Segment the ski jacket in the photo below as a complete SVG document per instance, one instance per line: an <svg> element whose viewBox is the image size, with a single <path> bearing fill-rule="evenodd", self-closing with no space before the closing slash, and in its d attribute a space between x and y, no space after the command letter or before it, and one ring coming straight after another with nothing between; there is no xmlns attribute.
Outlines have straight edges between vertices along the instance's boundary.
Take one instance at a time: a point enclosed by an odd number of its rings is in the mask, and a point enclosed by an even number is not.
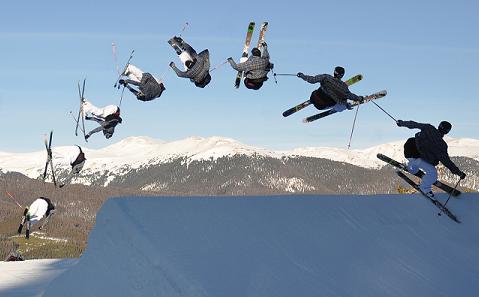
<svg viewBox="0 0 479 297"><path fill-rule="evenodd" d="M440 162L454 174L458 175L462 173L460 170L451 160L448 154L448 145L443 139L443 134L435 127L429 124L419 123L412 121L401 121L401 125L410 129L420 129L421 131L415 134L415 138L416 146L422 159L435 166Z"/></svg>
<svg viewBox="0 0 479 297"><path fill-rule="evenodd" d="M323 74L314 76L310 76L302 74L299 77L308 82L314 84L319 82L321 86L320 87L321 90L328 95L337 103L346 104L348 99L354 101L359 101L361 97L349 91L348 85L340 79L334 77L328 74Z"/></svg>
<svg viewBox="0 0 479 297"><path fill-rule="evenodd" d="M72 168L76 165L86 160L85 156L80 146L76 145L74 146L72 146L71 149L69 149L66 155L66 160L72 167Z"/></svg>
<svg viewBox="0 0 479 297"><path fill-rule="evenodd" d="M175 65L172 65L173 70L175 71L178 77L189 78L191 82L200 84L206 79L209 74L210 62L208 49L206 49L201 52L195 57L196 61L191 69L187 69L186 71L182 71L178 69Z"/></svg>
<svg viewBox="0 0 479 297"><path fill-rule="evenodd" d="M254 56L250 56L246 61L238 64L232 59L228 59L228 61L234 70L241 71L245 72L245 77L253 80L265 78L271 69L269 58L270 58L267 46L263 46L263 53L261 57Z"/></svg>
<svg viewBox="0 0 479 297"><path fill-rule="evenodd" d="M162 92L163 92L164 88L150 73L143 73L142 77L140 82L139 89L144 96L145 97L139 100L145 101L149 101L161 96Z"/></svg>

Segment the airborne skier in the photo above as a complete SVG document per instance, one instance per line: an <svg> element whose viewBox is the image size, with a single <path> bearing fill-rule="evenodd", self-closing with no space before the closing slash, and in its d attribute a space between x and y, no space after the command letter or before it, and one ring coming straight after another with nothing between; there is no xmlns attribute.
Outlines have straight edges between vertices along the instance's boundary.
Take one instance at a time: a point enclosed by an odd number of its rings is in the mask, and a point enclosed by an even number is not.
<svg viewBox="0 0 479 297"><path fill-rule="evenodd" d="M433 183L437 181L437 170L435 166L440 162L450 170L453 174L457 175L463 180L467 175L459 169L451 160L448 154L448 147L443 138L451 129L452 125L446 121L442 121L439 125L437 129L431 124L418 123L413 121L406 121L398 120L396 124L400 127L406 127L410 129L420 129L421 131L415 134L415 138L409 138L404 145L404 154L408 161L407 168L411 174L416 174L421 168L425 173L418 188L430 198L434 197L431 187Z"/></svg>
<svg viewBox="0 0 479 297"><path fill-rule="evenodd" d="M257 90L261 88L264 82L268 79L267 75L270 70L273 69L273 64L269 61L270 58L266 42L261 42L260 48L254 47L251 52L252 55L244 62L237 64L232 57L228 58L228 61L234 70L241 72L245 73L244 85L249 89Z"/></svg>
<svg viewBox="0 0 479 297"><path fill-rule="evenodd" d="M179 57L181 61L184 65L185 71L182 71L177 68L174 62L170 62L169 66L174 70L178 77L189 78L197 87L202 88L209 84L211 80L211 76L209 72L210 66L210 61L208 48L204 50L198 54L196 52L188 43L184 42L182 38L174 36L176 37L171 38L168 42L175 50Z"/></svg>
<svg viewBox="0 0 479 297"><path fill-rule="evenodd" d="M120 116L120 108L115 105L109 105L105 107L101 108L96 107L89 102L85 100L82 104L82 110L86 120L90 120L95 121L100 124L100 127L95 128L85 135L85 139L87 139L93 134L102 131L104 135L107 139L111 138L114 132L116 125L123 122ZM92 116L86 116L89 112Z"/></svg>
<svg viewBox="0 0 479 297"><path fill-rule="evenodd" d="M85 155L83 151L80 146L75 145L69 150L65 156L66 161L70 164L71 168L71 172L70 173L65 180L63 184L59 186L62 187L70 183L74 175L78 175L83 168L84 165L86 160Z"/></svg>
<svg viewBox="0 0 479 297"><path fill-rule="evenodd" d="M348 85L341 80L345 73L345 69L338 65L334 70L334 76L327 74L322 74L314 76L309 76L300 72L296 74L298 77L312 84L319 83L321 87L311 93L310 100L317 109L320 110L331 108L336 112L341 112L351 107L346 100L361 102L364 100L364 96L359 96L349 91Z"/></svg>
<svg viewBox="0 0 479 297"><path fill-rule="evenodd" d="M39 228L40 230L43 229L48 222L51 217L55 212L55 207L51 200L45 197L40 197L33 202L30 206L25 208L23 215L22 221L18 229L18 234L21 234L22 230L24 224L26 224L26 238L28 239L29 237L31 226L41 220L45 215L45 219L43 223Z"/></svg>
<svg viewBox="0 0 479 297"><path fill-rule="evenodd" d="M119 83L122 84L126 87L136 96L138 100L143 101L150 101L156 98L160 97L165 88L162 82L155 78L152 74L144 72L133 64L128 64L128 65L122 75L122 76L126 77L119 80ZM130 84L133 85L138 86L138 90L130 86Z"/></svg>

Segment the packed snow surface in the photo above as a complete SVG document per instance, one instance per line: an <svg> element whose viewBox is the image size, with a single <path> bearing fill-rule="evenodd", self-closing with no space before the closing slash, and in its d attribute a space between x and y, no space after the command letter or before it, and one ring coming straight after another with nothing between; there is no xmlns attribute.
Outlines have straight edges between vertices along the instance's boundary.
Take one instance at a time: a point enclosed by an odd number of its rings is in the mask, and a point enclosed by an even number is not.
<svg viewBox="0 0 479 297"><path fill-rule="evenodd" d="M459 225L446 217L437 215L437 209L420 195L236 197L184 197L116 198L108 200L101 209L89 238L88 247L76 265L52 282L43 297L83 296L162 296L257 297L378 296L444 296L476 297L479 290L479 238L476 233L479 222L479 194L467 193L449 201L449 208L463 221ZM445 200L448 196L440 194L438 199Z"/></svg>

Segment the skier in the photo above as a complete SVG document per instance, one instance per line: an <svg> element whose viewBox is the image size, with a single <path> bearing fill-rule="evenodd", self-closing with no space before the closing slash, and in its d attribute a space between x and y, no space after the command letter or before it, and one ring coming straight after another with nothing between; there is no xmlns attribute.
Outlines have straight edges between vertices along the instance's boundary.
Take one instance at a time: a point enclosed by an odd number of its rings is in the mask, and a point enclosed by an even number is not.
<svg viewBox="0 0 479 297"><path fill-rule="evenodd" d="M421 168L425 173L419 186L420 190L428 196L432 198L434 197L431 187L433 183L437 180L437 171L435 166L440 162L450 170L453 174L457 175L463 180L467 175L459 169L451 160L448 154L448 147L443 138L451 129L452 125L446 121L442 121L439 125L437 129L431 124L418 123L413 121L406 121L398 120L396 124L400 127L406 127L410 129L420 129L421 131L415 134L415 137L408 139L404 146L404 154L408 161L407 168L411 174L416 174Z"/></svg>
<svg viewBox="0 0 479 297"><path fill-rule="evenodd" d="M261 46L262 51L258 48L253 48L251 52L252 55L244 62L237 64L232 57L227 59L230 64L232 68L238 71L243 71L245 75L244 84L249 89L257 90L261 88L264 82L268 79L267 75L269 71L273 69L273 64L269 60L270 56L268 51L266 42L262 42L260 48Z"/></svg>
<svg viewBox="0 0 479 297"><path fill-rule="evenodd" d="M341 112L347 109L351 109L351 107L348 103L347 100L362 102L365 98L363 96L359 96L349 91L348 85L341 80L345 73L345 69L340 66L336 66L334 72L334 76L327 74L322 74L314 76L309 76L300 72L296 74L298 77L312 84L319 83L321 87L311 93L310 100L317 109L320 110L331 108L337 112Z"/></svg>
<svg viewBox="0 0 479 297"><path fill-rule="evenodd" d="M45 217L43 224L39 228L40 230L44 228L53 214L55 213L55 207L51 200L45 197L40 197L33 202L30 206L25 208L23 216L24 216L23 220L18 229L18 234L21 234L22 229L24 224L26 224L26 238L28 239L29 237L31 226L35 224L39 221L44 217Z"/></svg>
<svg viewBox="0 0 479 297"><path fill-rule="evenodd" d="M122 75L128 78L119 79L119 83L124 85L126 87L136 96L138 100L143 101L150 101L156 98L160 97L165 88L162 82L155 78L152 74L144 72L133 64L128 64L123 74ZM130 84L138 86L139 91L130 86Z"/></svg>
<svg viewBox="0 0 479 297"><path fill-rule="evenodd" d="M170 62L169 66L175 71L178 77L189 78L191 82L195 83L196 87L203 88L210 83L211 79L209 72L210 65L209 52L207 48L198 54L196 52L188 43L184 42L182 38L174 36L176 37L171 38L168 42L175 50L184 65L185 71L182 71L177 68L174 62Z"/></svg>
<svg viewBox="0 0 479 297"><path fill-rule="evenodd" d="M102 131L104 135L107 139L111 138L114 132L116 125L123 122L120 116L120 108L115 105L109 105L103 108L99 108L94 106L90 102L85 100L82 105L83 113L85 117L85 120L89 120L96 121L101 126L94 129L84 136L86 140L93 134ZM86 116L89 112L92 116Z"/></svg>
<svg viewBox="0 0 479 297"><path fill-rule="evenodd" d="M78 175L83 168L84 165L86 160L85 155L81 148L81 147L76 145L71 148L67 153L65 157L67 161L70 165L72 169L70 173L67 177L63 184L60 185L60 188L66 185L67 184L69 184L74 175Z"/></svg>

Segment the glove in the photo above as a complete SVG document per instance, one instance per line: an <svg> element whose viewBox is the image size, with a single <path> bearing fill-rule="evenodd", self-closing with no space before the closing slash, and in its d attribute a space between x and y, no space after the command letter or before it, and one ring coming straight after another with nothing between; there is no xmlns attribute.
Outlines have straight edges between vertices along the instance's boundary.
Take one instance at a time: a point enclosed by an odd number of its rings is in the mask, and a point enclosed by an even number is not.
<svg viewBox="0 0 479 297"><path fill-rule="evenodd" d="M226 60L229 62L231 62L235 60L231 57L230 57Z"/></svg>
<svg viewBox="0 0 479 297"><path fill-rule="evenodd" d="M397 120L396 124L398 125L396 126L403 127L404 123L405 122L401 120Z"/></svg>
<svg viewBox="0 0 479 297"><path fill-rule="evenodd" d="M126 86L127 85L126 80L122 79L120 79L119 82L120 85L122 85Z"/></svg>
<svg viewBox="0 0 479 297"><path fill-rule="evenodd" d="M359 96L359 98L358 102L363 103L364 103L364 96Z"/></svg>
<svg viewBox="0 0 479 297"><path fill-rule="evenodd" d="M461 171L459 175L460 179L462 180L466 177L466 173L465 173Z"/></svg>
<svg viewBox="0 0 479 297"><path fill-rule="evenodd" d="M175 65L175 63L174 62L170 62L169 65L170 67L174 67Z"/></svg>
<svg viewBox="0 0 479 297"><path fill-rule="evenodd" d="M264 47L267 47L267 43L264 41L260 44Z"/></svg>
<svg viewBox="0 0 479 297"><path fill-rule="evenodd" d="M297 73L297 77L303 78L302 77L305 75L303 73L299 72Z"/></svg>

